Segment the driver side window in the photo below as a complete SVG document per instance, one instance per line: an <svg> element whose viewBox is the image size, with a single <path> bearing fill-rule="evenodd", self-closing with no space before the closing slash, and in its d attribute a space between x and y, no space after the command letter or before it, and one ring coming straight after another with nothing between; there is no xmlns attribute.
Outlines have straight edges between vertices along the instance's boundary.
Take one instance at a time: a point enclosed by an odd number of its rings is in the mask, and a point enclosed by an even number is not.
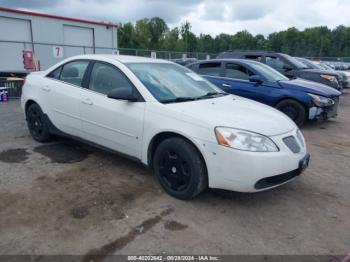
<svg viewBox="0 0 350 262"><path fill-rule="evenodd" d="M253 75L253 74L251 71L244 67L240 65L232 63L227 63L225 67L225 77L243 80L249 80L249 77Z"/></svg>
<svg viewBox="0 0 350 262"><path fill-rule="evenodd" d="M96 92L106 95L112 90L118 88L130 88L130 91L132 91L133 87L132 85L125 75L124 75L114 66L103 63L95 62L92 69L89 86L89 89Z"/></svg>

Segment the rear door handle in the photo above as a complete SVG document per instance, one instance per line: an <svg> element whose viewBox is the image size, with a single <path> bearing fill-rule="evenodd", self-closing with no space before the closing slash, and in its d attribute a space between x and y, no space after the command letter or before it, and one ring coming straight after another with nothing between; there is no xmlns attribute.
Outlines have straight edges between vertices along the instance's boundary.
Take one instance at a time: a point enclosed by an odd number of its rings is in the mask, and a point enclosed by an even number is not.
<svg viewBox="0 0 350 262"><path fill-rule="evenodd" d="M52 89L48 86L44 86L43 88L42 86L42 90L46 92L50 92L51 90Z"/></svg>
<svg viewBox="0 0 350 262"><path fill-rule="evenodd" d="M233 87L229 84L223 83L222 86L225 87Z"/></svg>
<svg viewBox="0 0 350 262"><path fill-rule="evenodd" d="M81 103L88 105L93 105L93 103L90 99L86 99L81 101L83 102Z"/></svg>

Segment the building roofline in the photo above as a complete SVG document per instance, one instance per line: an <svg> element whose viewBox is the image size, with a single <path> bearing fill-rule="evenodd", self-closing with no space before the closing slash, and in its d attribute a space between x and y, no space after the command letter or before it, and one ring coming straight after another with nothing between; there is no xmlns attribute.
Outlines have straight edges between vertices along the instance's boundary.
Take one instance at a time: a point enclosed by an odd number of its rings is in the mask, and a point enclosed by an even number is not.
<svg viewBox="0 0 350 262"><path fill-rule="evenodd" d="M13 13L29 15L33 16L44 17L53 19L57 19L75 22L85 23L89 24L100 25L109 27L113 27L117 28L120 27L116 24L101 22L88 20L61 16L54 15L42 13L35 12L22 10L15 9L3 7L0 7L0 11L9 12Z"/></svg>

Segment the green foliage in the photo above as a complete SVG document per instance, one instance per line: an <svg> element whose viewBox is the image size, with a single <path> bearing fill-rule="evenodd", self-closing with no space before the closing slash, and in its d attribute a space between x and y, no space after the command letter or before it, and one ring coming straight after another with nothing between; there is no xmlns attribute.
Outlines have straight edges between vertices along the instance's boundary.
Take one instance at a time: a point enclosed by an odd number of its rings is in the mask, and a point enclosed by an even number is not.
<svg viewBox="0 0 350 262"><path fill-rule="evenodd" d="M189 52L217 53L222 51L233 50L270 50L287 53L294 56L323 57L341 57L350 56L350 27L346 27L341 25L332 30L325 26L310 28L301 31L293 27L286 30L269 34L266 38L260 34L254 36L246 30L240 31L233 35L221 33L215 37L205 34L201 34L197 37L191 30L191 24L188 22L183 23L180 27L176 27L170 30L164 20L158 17L148 19L147 18L139 20L135 23L128 23L121 25L119 32L119 46L123 48L127 48Z"/></svg>

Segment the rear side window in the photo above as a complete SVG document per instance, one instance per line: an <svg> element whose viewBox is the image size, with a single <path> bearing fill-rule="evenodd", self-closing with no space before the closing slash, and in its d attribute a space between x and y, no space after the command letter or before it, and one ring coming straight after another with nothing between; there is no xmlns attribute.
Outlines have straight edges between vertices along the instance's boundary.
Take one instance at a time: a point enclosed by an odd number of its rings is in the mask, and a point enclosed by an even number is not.
<svg viewBox="0 0 350 262"><path fill-rule="evenodd" d="M83 85L82 84L83 78L89 62L87 61L73 61L75 62L71 62L64 65L60 75L60 80L65 82L79 86Z"/></svg>
<svg viewBox="0 0 350 262"><path fill-rule="evenodd" d="M251 71L244 67L240 65L232 63L227 63L225 67L225 76L229 78L239 79L244 80L248 80L250 76L254 75L253 74Z"/></svg>
<svg viewBox="0 0 350 262"><path fill-rule="evenodd" d="M198 73L202 75L219 76L221 75L221 63L203 63L199 65Z"/></svg>
<svg viewBox="0 0 350 262"><path fill-rule="evenodd" d="M123 74L114 66L103 63L95 62L93 67L90 80L89 89L94 91L100 93L107 95L111 90L118 88L128 88L132 93L133 87L130 82L124 74Z"/></svg>
<svg viewBox="0 0 350 262"><path fill-rule="evenodd" d="M262 56L260 55L245 55L246 60L247 59L254 60L261 62L262 60Z"/></svg>

